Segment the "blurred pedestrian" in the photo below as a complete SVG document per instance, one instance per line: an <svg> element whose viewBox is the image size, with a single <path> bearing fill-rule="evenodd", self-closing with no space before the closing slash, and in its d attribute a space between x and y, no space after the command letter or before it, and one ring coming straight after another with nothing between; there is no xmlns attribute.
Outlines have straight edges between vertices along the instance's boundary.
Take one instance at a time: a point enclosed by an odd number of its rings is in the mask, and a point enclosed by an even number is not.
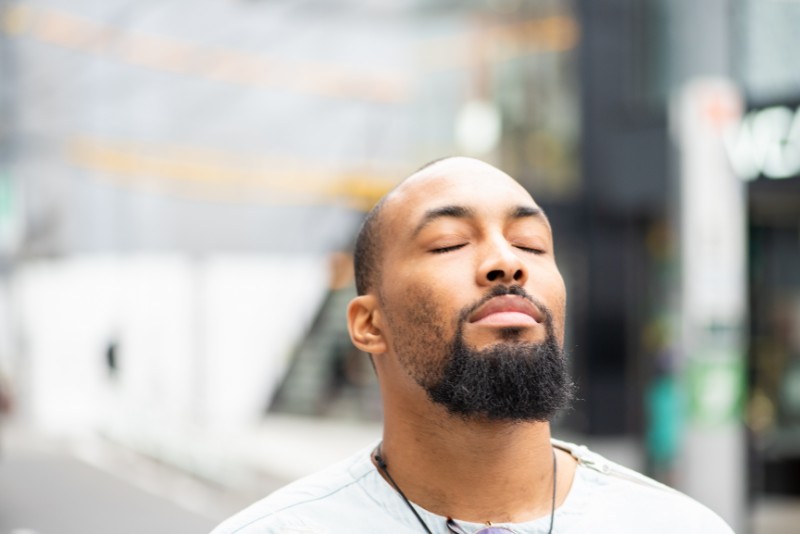
<svg viewBox="0 0 800 534"><path fill-rule="evenodd" d="M358 295L348 306L348 325L354 345L372 356L384 400L384 439L337 465L285 487L221 524L214 533L406 533L419 532L546 533L731 533L727 524L699 503L644 476L616 464L580 446L552 439L549 421L569 404L573 391L563 352L566 291L555 260L550 223L542 210L518 183L497 168L473 159L457 157L432 162L412 175L380 201L366 217L355 247L355 273Z"/></svg>
<svg viewBox="0 0 800 534"><path fill-rule="evenodd" d="M0 371L0 417L7 415L11 412L12 404L10 386L3 373Z"/></svg>
<svg viewBox="0 0 800 534"><path fill-rule="evenodd" d="M0 427L2 427L5 418L11 413L13 405L10 383L6 378L1 369L0 372ZM2 449L2 435L0 435L0 449Z"/></svg>

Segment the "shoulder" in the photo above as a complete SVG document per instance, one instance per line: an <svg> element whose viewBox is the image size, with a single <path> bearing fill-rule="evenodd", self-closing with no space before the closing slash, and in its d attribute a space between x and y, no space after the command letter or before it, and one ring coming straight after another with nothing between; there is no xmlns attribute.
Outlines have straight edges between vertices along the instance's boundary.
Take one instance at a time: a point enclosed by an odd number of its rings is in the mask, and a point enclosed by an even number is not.
<svg viewBox="0 0 800 534"><path fill-rule="evenodd" d="M712 534L733 534L732 529L716 514L699 502L678 491L637 472L607 459L583 446L553 440L554 445L566 450L574 456L580 465L576 478L576 482L580 512L585 519L594 523L606 521L611 525L617 525L619 531L677 532Z"/></svg>
<svg viewBox="0 0 800 534"><path fill-rule="evenodd" d="M326 525L330 524L330 519L341 514L347 514L349 509L363 509L368 498L359 485L359 480L371 472L368 451L364 450L337 464L296 481L278 490L231 517L219 525L211 534L266 534L275 532L299 534L320 534L328 532Z"/></svg>

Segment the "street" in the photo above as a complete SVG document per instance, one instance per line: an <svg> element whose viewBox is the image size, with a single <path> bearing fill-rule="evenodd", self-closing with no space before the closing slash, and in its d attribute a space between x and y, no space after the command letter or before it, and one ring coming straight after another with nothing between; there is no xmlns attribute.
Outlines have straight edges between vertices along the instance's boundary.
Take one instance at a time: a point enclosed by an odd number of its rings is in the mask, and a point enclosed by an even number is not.
<svg viewBox="0 0 800 534"><path fill-rule="evenodd" d="M43 452L9 451L0 458L0 534L67 534L167 532L175 534L206 533L216 524L215 520L201 516L135 487L123 480L68 456Z"/></svg>

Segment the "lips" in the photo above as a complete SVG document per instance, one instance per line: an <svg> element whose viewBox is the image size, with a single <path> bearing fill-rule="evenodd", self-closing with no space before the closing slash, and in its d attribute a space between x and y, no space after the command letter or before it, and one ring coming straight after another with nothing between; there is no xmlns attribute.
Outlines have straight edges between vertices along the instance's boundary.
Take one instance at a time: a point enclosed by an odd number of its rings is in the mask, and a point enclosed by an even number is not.
<svg viewBox="0 0 800 534"><path fill-rule="evenodd" d="M542 312L530 301L522 297L514 295L506 295L493 298L481 306L470 315L468 322L502 326L524 326L543 322L544 318Z"/></svg>

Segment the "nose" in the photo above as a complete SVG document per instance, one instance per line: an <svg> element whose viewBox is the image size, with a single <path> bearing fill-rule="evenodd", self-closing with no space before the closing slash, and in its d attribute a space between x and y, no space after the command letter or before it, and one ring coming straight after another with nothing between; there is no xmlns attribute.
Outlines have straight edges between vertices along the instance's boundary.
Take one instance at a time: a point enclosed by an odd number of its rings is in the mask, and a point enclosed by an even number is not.
<svg viewBox="0 0 800 534"><path fill-rule="evenodd" d="M528 268L519 255L518 251L501 236L490 241L486 246L486 252L482 259L477 274L479 285L491 285L501 283L510 285L515 284L524 285L528 277Z"/></svg>

